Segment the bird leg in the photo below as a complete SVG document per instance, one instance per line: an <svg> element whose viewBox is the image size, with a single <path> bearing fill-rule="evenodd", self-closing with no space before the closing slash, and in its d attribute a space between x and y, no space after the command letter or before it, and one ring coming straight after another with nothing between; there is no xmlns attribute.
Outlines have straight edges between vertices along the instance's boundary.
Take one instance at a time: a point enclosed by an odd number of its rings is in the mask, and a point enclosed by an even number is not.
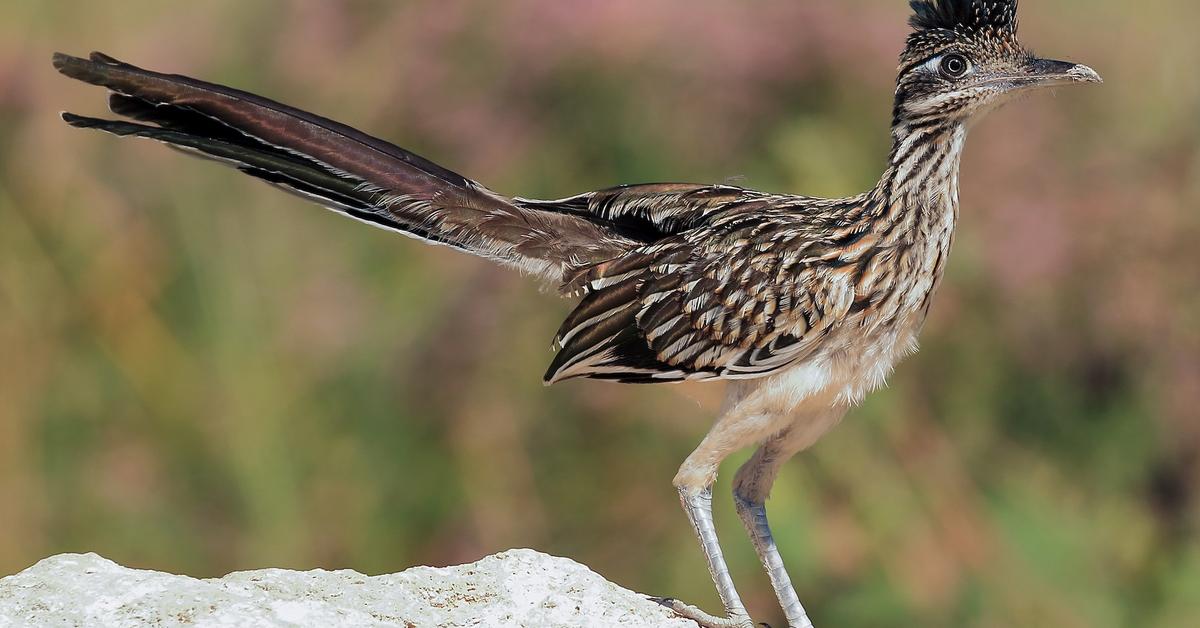
<svg viewBox="0 0 1200 628"><path fill-rule="evenodd" d="M681 502L705 555L709 570L727 614L726 618L715 617L699 609L676 600L664 601L677 615L695 621L706 628L753 628L753 624L737 592L722 553L712 516L712 492L710 486L697 493L693 493L683 488L679 489Z"/></svg>
<svg viewBox="0 0 1200 628"><path fill-rule="evenodd" d="M794 589L770 529L765 508L765 495L758 493L753 486L744 486L738 481L747 475L756 475L773 472L778 460L784 457L770 444L765 444L756 451L752 458L739 469L734 488L734 501L737 512L748 534L773 587L790 628L811 628L812 624Z"/></svg>
<svg viewBox="0 0 1200 628"><path fill-rule="evenodd" d="M749 534L754 547L765 569L782 608L789 628L814 628L795 591L773 538L768 522L764 504L747 502L735 495L735 506Z"/></svg>
<svg viewBox="0 0 1200 628"><path fill-rule="evenodd" d="M792 585L769 526L765 506L765 501L783 463L800 451L808 447L840 420L846 408L836 408L816 416L801 416L788 428L767 440L738 471L735 477L733 490L735 506L775 591L789 628L812 628L812 624Z"/></svg>
<svg viewBox="0 0 1200 628"><path fill-rule="evenodd" d="M790 417L766 413L749 412L734 400L718 420L702 442L682 464L674 480L674 484L679 492L682 505L704 553L709 570L725 610L726 618L719 618L676 600L668 600L663 602L680 616L693 620L706 628L753 628L753 623L736 590L722 553L712 516L712 489L720 463L730 454L740 449L762 441L791 422Z"/></svg>

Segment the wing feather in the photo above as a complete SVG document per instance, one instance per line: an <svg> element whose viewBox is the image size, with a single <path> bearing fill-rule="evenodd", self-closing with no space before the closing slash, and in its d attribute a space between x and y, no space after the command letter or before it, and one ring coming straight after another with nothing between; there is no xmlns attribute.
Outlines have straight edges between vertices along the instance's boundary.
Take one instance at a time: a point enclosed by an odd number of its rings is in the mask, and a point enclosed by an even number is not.
<svg viewBox="0 0 1200 628"><path fill-rule="evenodd" d="M720 378L735 379L762 377L806 358L833 326L848 316L855 288L849 274L836 271L836 249L823 240L810 220L785 212L747 211L712 215L706 224L635 250L625 256L589 269L586 285L591 291L562 326L557 341L562 348L546 374L548 384L578 376L638 383Z"/></svg>

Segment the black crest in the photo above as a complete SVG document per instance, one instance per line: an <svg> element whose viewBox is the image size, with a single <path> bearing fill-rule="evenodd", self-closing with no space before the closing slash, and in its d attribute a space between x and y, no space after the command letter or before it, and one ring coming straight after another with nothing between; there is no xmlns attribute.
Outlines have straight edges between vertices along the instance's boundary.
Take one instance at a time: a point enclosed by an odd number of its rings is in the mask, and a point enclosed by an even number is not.
<svg viewBox="0 0 1200 628"><path fill-rule="evenodd" d="M910 4L914 12L909 22L918 32L935 30L1015 32L1017 27L1017 0L912 0Z"/></svg>

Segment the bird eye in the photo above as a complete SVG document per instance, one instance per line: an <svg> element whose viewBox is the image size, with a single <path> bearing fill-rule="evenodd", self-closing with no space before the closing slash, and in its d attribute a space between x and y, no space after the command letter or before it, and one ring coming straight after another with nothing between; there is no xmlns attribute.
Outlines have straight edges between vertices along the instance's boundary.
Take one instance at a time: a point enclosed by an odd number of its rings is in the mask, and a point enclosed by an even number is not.
<svg viewBox="0 0 1200 628"><path fill-rule="evenodd" d="M941 59L938 67L939 71L944 77L952 79L959 79L966 75L970 68L970 62L963 56L959 54L948 54Z"/></svg>

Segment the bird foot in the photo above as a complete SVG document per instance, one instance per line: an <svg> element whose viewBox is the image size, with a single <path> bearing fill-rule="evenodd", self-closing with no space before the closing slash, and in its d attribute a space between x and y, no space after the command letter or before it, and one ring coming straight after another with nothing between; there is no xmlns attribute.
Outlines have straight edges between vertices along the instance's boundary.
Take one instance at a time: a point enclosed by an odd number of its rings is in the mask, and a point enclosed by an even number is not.
<svg viewBox="0 0 1200 628"><path fill-rule="evenodd" d="M765 624L756 624L747 616L735 616L727 618L716 617L694 606L686 604L676 599L663 597L650 597L651 600L669 609L681 618L692 620L703 628L771 628Z"/></svg>

